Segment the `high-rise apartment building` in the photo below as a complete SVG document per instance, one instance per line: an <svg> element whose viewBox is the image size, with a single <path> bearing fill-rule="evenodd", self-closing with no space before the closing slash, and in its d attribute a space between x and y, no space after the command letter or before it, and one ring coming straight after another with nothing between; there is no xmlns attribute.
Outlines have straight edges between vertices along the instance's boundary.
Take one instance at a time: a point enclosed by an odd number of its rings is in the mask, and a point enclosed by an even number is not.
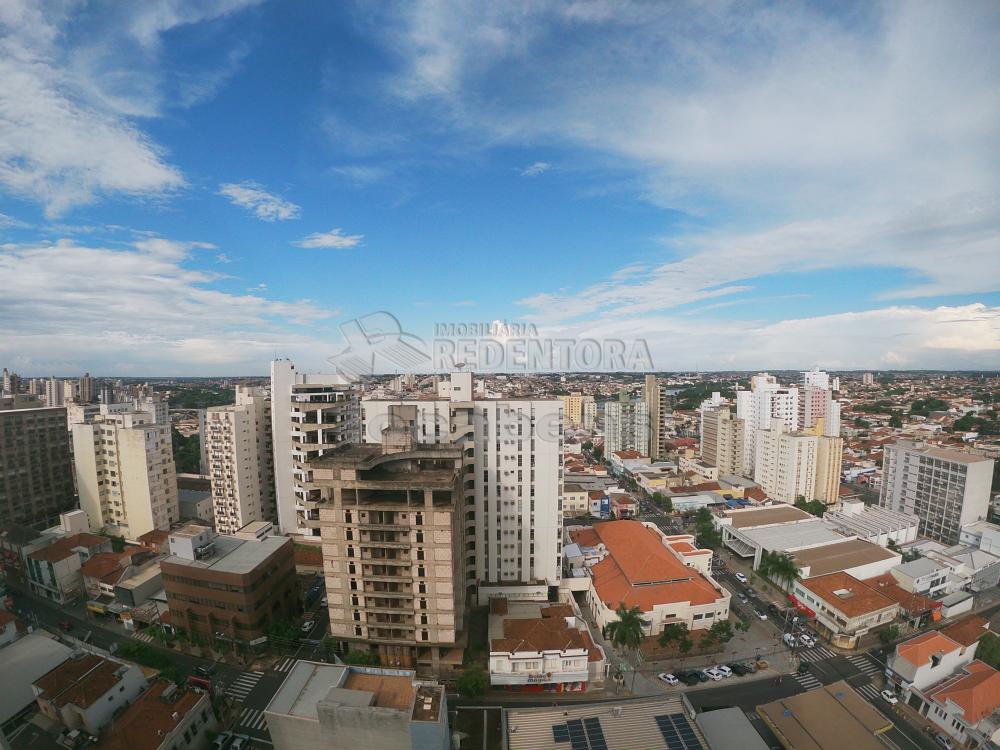
<svg viewBox="0 0 1000 750"><path fill-rule="evenodd" d="M205 440L208 459L215 527L218 533L230 534L254 521L276 521L276 514L270 398L261 387L235 386L235 405L208 408L205 417Z"/></svg>
<svg viewBox="0 0 1000 750"><path fill-rule="evenodd" d="M62 380L63 398L63 403L66 404L75 403L79 402L79 381L70 379Z"/></svg>
<svg viewBox="0 0 1000 750"><path fill-rule="evenodd" d="M798 430L799 390L796 386L782 386L773 375L762 373L751 377L751 390L736 392L736 416L745 421L744 458L744 467L756 467L756 440L759 430L770 430L772 419L780 419L790 432Z"/></svg>
<svg viewBox="0 0 1000 750"><path fill-rule="evenodd" d="M82 376L78 382L78 401L85 404L93 402L95 397L94 386L94 382L88 372Z"/></svg>
<svg viewBox="0 0 1000 750"><path fill-rule="evenodd" d="M72 425L73 447L81 509L85 511L92 529L106 527L114 533L133 539L155 529L168 529L171 523L179 519L178 495L169 424L155 424L147 412L128 411L95 416L92 422Z"/></svg>
<svg viewBox="0 0 1000 750"><path fill-rule="evenodd" d="M58 380L51 376L49 379L45 381L44 387L45 403L48 408L64 406L64 390L62 381Z"/></svg>
<svg viewBox="0 0 1000 750"><path fill-rule="evenodd" d="M281 533L319 538L321 534L319 514L319 490L313 487L309 461L330 449L346 443L360 443L360 426L357 394L349 383L338 375L300 373L290 360L274 360L271 365L271 397L275 487L278 523Z"/></svg>
<svg viewBox="0 0 1000 750"><path fill-rule="evenodd" d="M799 432L790 432L783 421L777 418L772 420L770 429L757 430L754 479L773 500L793 504L800 498L809 501L815 499L818 436Z"/></svg>
<svg viewBox="0 0 1000 750"><path fill-rule="evenodd" d="M879 505L890 509L915 515L920 519L919 534L946 544L955 544L959 541L961 527L986 518L988 512L994 460L976 453L910 441L902 440L884 446L883 475Z"/></svg>
<svg viewBox="0 0 1000 750"><path fill-rule="evenodd" d="M843 438L821 435L818 436L816 460L816 482L814 494L814 498L828 505L834 505L840 502L840 490L843 453Z"/></svg>
<svg viewBox="0 0 1000 750"><path fill-rule="evenodd" d="M587 411L587 405L596 405L593 395L585 395L578 393L567 394L560 397L563 402L564 416L566 424L574 427L579 427L584 426L585 415Z"/></svg>
<svg viewBox="0 0 1000 750"><path fill-rule="evenodd" d="M393 405L389 414L395 425L382 429L381 444L365 444L340 448L310 462L314 484L320 488L323 501L320 512L331 635L339 641L378 653L380 664L439 674L444 666L460 666L465 637L462 633L466 594L466 510L462 446L454 443L419 443L416 438L417 411L415 406Z"/></svg>
<svg viewBox="0 0 1000 750"><path fill-rule="evenodd" d="M655 459L662 459L666 454L666 442L672 417L673 399L669 393L666 384L662 383L655 375L647 374L644 381L643 398L646 404L649 424L648 430L649 438L649 455Z"/></svg>
<svg viewBox="0 0 1000 750"><path fill-rule="evenodd" d="M131 401L134 410L148 413L154 423L159 424L170 425L169 408L169 402L165 395L158 393L147 393L132 398Z"/></svg>
<svg viewBox="0 0 1000 750"><path fill-rule="evenodd" d="M702 413L701 456L706 463L718 467L720 474L744 475L746 470L743 464L744 453L743 449L745 425L743 421L734 417L728 406L722 406Z"/></svg>
<svg viewBox="0 0 1000 750"><path fill-rule="evenodd" d="M591 396L590 400L586 401L582 404L582 427L587 430L594 430L597 425L597 403Z"/></svg>
<svg viewBox="0 0 1000 750"><path fill-rule="evenodd" d="M15 373L10 371L6 368L3 368L2 375L2 381L0 381L0 392L4 395L15 395L20 392L21 382L20 377Z"/></svg>
<svg viewBox="0 0 1000 750"><path fill-rule="evenodd" d="M862 377L861 381L863 386L873 386L875 383L875 374L871 372L862 373Z"/></svg>
<svg viewBox="0 0 1000 750"><path fill-rule="evenodd" d="M15 408L7 409L0 406L0 526L15 525L37 528L48 528L56 522L60 514L76 507L70 442L66 427L66 412L64 408L16 408L15 397L10 402Z"/></svg>
<svg viewBox="0 0 1000 750"><path fill-rule="evenodd" d="M462 446L465 483L466 583L558 583L561 577L562 519L560 504L562 489L563 406L558 398L484 398L474 393L472 373L461 372L438 384L438 397L362 400L362 429L364 442L380 442L383 429L390 424L390 408L395 405L414 406L415 439L421 444L456 443Z"/></svg>
<svg viewBox="0 0 1000 750"><path fill-rule="evenodd" d="M808 430L822 423L822 434L835 437L840 435L840 403L833 399L833 390L830 385L830 377L826 372L815 370L802 373L802 386L799 393L798 406L798 429Z"/></svg>
<svg viewBox="0 0 1000 750"><path fill-rule="evenodd" d="M617 401L607 401L604 406L604 431L605 437L604 454L609 457L611 453L623 450L635 450L646 456L650 455L649 413L646 402L640 399L629 399L626 393L622 393Z"/></svg>

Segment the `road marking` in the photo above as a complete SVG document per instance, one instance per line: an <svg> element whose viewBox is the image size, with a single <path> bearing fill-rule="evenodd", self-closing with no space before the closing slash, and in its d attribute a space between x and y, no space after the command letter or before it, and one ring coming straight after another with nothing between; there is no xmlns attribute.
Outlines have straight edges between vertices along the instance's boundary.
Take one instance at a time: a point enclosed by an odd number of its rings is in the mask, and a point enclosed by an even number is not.
<svg viewBox="0 0 1000 750"><path fill-rule="evenodd" d="M296 662L296 659L293 657L289 657L284 659L274 667L274 671L281 672L285 672L290 671Z"/></svg>
<svg viewBox="0 0 1000 750"><path fill-rule="evenodd" d="M873 685L869 684L871 683L857 687L859 693L870 700L874 701L880 699L879 690Z"/></svg>
<svg viewBox="0 0 1000 750"><path fill-rule="evenodd" d="M837 654L824 647L815 647L799 653L799 657L804 661L824 661L836 657Z"/></svg>
<svg viewBox="0 0 1000 750"><path fill-rule="evenodd" d="M149 643L153 642L154 640L153 636L145 632L136 632L131 636L137 640Z"/></svg>
<svg viewBox="0 0 1000 750"><path fill-rule="evenodd" d="M873 664L871 660L866 655L860 654L857 654L847 657L851 664L861 671L870 676L876 674L881 673L881 668Z"/></svg>
<svg viewBox="0 0 1000 750"><path fill-rule="evenodd" d="M226 687L226 694L238 700L244 700L253 690L264 673L259 672L253 672L249 673L243 673Z"/></svg>
<svg viewBox="0 0 1000 750"><path fill-rule="evenodd" d="M806 673L801 675L795 675L794 678L800 685L807 689L813 689L822 685L821 681L810 674Z"/></svg>

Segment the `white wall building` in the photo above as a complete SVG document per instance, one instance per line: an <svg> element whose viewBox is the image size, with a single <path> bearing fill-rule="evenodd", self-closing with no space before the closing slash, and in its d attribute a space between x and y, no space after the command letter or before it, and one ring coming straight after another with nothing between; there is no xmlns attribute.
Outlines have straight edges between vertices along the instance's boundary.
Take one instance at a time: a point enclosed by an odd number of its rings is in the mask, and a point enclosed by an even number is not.
<svg viewBox="0 0 1000 750"><path fill-rule="evenodd" d="M921 520L920 535L952 545L959 541L962 527L987 518L994 461L981 455L959 450L901 440L896 443L884 445L884 462L880 506L916 515Z"/></svg>
<svg viewBox="0 0 1000 750"><path fill-rule="evenodd" d="M809 501L815 498L818 439L815 435L789 432L783 420L773 417L769 429L757 429L756 436L754 479L771 498L780 502L794 504L800 496Z"/></svg>
<svg viewBox="0 0 1000 750"><path fill-rule="evenodd" d="M93 422L72 425L75 470L81 509L86 512L91 528L96 529L106 527L113 532L133 539L155 529L166 529L179 518L178 495L169 424L154 424L146 411L98 415Z"/></svg>
<svg viewBox="0 0 1000 750"><path fill-rule="evenodd" d="M744 467L754 467L756 463L756 445L757 431L770 429L772 419L780 419L791 432L799 429L799 389L794 386L781 386L775 377L765 372L751 377L751 391L738 391L736 395L736 416L745 421L744 460Z"/></svg>
<svg viewBox="0 0 1000 750"><path fill-rule="evenodd" d="M236 386L235 405L209 408L205 415L205 438L212 488L212 503L216 531L223 534L232 534L252 521L277 521L276 515L270 397L260 387Z"/></svg>
<svg viewBox="0 0 1000 750"><path fill-rule="evenodd" d="M271 363L271 398L275 488L278 524L281 533L320 538L319 504L319 490L310 487L311 475L307 462L327 450L345 443L357 443L360 439L358 401L352 385L336 374L310 374L298 372L291 360L276 360Z"/></svg>
<svg viewBox="0 0 1000 750"><path fill-rule="evenodd" d="M614 452L624 450L635 450L646 456L650 455L649 411L645 400L629 400L624 395L619 400L606 402L604 406L604 429L605 437L604 454L609 455Z"/></svg>
<svg viewBox="0 0 1000 750"><path fill-rule="evenodd" d="M420 443L458 443L463 445L467 482L466 495L468 555L467 580L488 583L559 582L561 574L562 514L558 505L563 492L563 407L561 399L481 398L473 391L472 373L453 373L449 380L439 383L438 398L364 399L361 404L363 441L379 442L389 421L389 407L396 404L416 407L415 430Z"/></svg>

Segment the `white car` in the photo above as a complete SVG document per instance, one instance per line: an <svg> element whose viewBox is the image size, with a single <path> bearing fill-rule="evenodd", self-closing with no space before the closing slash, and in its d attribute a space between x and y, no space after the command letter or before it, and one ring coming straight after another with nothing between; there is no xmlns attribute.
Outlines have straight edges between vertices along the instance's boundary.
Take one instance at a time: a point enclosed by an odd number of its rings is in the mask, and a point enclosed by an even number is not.
<svg viewBox="0 0 1000 750"><path fill-rule="evenodd" d="M723 676L720 672L713 668L707 668L702 671L710 680L715 681L719 681L723 679Z"/></svg>
<svg viewBox="0 0 1000 750"><path fill-rule="evenodd" d="M788 633L783 634L783 640L788 647L794 648L797 644L797 640L794 634Z"/></svg>
<svg viewBox="0 0 1000 750"><path fill-rule="evenodd" d="M807 647L811 648L816 646L816 640L810 635L806 633L801 633L799 637L800 642Z"/></svg>
<svg viewBox="0 0 1000 750"><path fill-rule="evenodd" d="M754 608L754 613L760 620L765 621L768 619L767 615L761 610Z"/></svg>
<svg viewBox="0 0 1000 750"><path fill-rule="evenodd" d="M300 629L302 633L307 634L311 633L311 632L315 626L315 622L312 620L308 620L303 622Z"/></svg>
<svg viewBox="0 0 1000 750"><path fill-rule="evenodd" d="M898 700L894 693L888 688L880 692L881 697L887 702L891 705L896 705L898 702Z"/></svg>
<svg viewBox="0 0 1000 750"><path fill-rule="evenodd" d="M741 572L736 572L735 575L736 579L745 585L748 581L747 576Z"/></svg>
<svg viewBox="0 0 1000 750"><path fill-rule="evenodd" d="M669 685L674 686L679 684L679 680L672 674L668 673L661 673L657 675L658 679L664 682Z"/></svg>
<svg viewBox="0 0 1000 750"><path fill-rule="evenodd" d="M718 665L713 668L720 673L721 673L724 678L728 678L732 676L732 670L728 666L724 665Z"/></svg>

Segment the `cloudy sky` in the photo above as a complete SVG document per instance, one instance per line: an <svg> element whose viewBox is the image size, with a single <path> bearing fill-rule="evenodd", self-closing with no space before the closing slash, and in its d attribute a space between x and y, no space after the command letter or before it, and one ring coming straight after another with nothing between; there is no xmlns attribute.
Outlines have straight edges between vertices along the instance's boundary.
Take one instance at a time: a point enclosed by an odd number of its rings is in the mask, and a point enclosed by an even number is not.
<svg viewBox="0 0 1000 750"><path fill-rule="evenodd" d="M517 2L306 3L247 0L151 0L145 3L5 0L0 15L0 363L25 374L263 374L275 353L311 370L344 347L342 325L376 311L389 311L408 332L430 339L435 322L531 321L543 337L646 338L657 369L854 368L1000 368L1000 4L993 2L783 3Z"/></svg>

